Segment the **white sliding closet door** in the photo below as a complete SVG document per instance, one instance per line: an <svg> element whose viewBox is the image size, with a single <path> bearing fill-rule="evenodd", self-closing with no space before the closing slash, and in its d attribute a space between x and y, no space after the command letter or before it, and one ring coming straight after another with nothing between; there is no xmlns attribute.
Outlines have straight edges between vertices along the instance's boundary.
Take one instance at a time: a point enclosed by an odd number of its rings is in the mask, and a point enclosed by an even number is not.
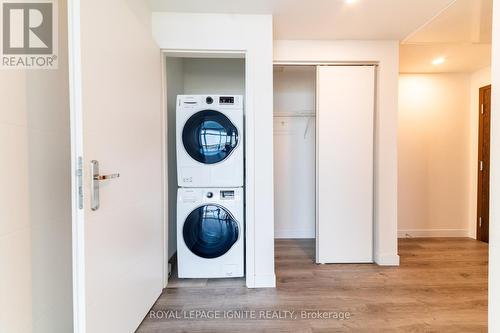
<svg viewBox="0 0 500 333"><path fill-rule="evenodd" d="M321 263L360 263L373 261L373 159L375 66L317 66L317 217L316 240L316 262Z"/></svg>

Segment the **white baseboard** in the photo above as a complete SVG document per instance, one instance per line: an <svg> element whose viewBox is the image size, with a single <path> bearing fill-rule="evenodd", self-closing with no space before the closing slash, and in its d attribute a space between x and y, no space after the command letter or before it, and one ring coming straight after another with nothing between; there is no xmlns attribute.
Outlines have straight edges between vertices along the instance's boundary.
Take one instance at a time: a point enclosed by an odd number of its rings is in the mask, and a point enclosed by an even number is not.
<svg viewBox="0 0 500 333"><path fill-rule="evenodd" d="M275 274L270 274L268 275L255 275L252 280L253 284L254 285L247 285L248 288L275 288L276 286L276 278Z"/></svg>
<svg viewBox="0 0 500 333"><path fill-rule="evenodd" d="M290 239L299 238L315 238L315 229L313 228L311 229L276 229L275 232L275 238L279 239L282 238L292 238Z"/></svg>
<svg viewBox="0 0 500 333"><path fill-rule="evenodd" d="M469 237L470 233L468 229L406 229L408 230L402 229L404 230L398 230L398 238L423 238L430 237L428 238L437 237Z"/></svg>
<svg viewBox="0 0 500 333"><path fill-rule="evenodd" d="M382 266L399 266L400 264L400 259L399 255L395 254L375 254L374 256L374 260L377 265Z"/></svg>

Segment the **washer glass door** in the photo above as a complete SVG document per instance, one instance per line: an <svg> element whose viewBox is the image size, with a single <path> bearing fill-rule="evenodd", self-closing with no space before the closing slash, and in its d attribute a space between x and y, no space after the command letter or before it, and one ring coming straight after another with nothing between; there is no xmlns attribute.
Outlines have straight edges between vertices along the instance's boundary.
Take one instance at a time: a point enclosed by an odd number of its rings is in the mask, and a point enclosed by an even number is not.
<svg viewBox="0 0 500 333"><path fill-rule="evenodd" d="M238 142L238 131L230 119L220 112L212 110L203 110L193 115L189 118L184 126L182 133L182 139L185 150L192 158L199 162L206 164L212 164L220 162L227 158L237 146Z"/></svg>
<svg viewBox="0 0 500 333"><path fill-rule="evenodd" d="M212 204L208 204L197 208L188 215L183 226L183 235L184 241L189 250L199 257L207 258L216 258L225 254L235 243L238 239L239 230L237 221L232 216L226 209L220 206Z"/></svg>

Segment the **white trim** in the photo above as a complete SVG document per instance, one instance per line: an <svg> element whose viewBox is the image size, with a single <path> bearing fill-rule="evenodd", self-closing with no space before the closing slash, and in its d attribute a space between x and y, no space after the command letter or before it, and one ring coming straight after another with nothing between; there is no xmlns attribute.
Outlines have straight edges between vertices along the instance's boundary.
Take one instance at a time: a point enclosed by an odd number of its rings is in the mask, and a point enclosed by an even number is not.
<svg viewBox="0 0 500 333"><path fill-rule="evenodd" d="M400 264L400 259L399 255L395 254L375 254L374 257L374 261L377 265L382 266L399 266Z"/></svg>
<svg viewBox="0 0 500 333"><path fill-rule="evenodd" d="M491 122L491 131L490 182L490 209L489 240L488 295L488 328L489 332L500 332L500 291L500 221L498 200L500 200L499 172L500 166L500 156L499 152L500 144L500 118L497 113L500 112L500 91L496 88L500 87L500 0L493 0L493 23L492 54L491 58L492 62L492 86L491 107L492 111Z"/></svg>
<svg viewBox="0 0 500 333"><path fill-rule="evenodd" d="M161 142L162 180L161 178L162 186L162 199L163 203L162 207L163 229L163 287L166 288L168 283L169 273L170 269L169 262L169 249L168 245L169 229L168 219L169 221L168 192L169 187L168 176L168 160L167 130L168 126L167 119L168 102L167 97L166 66L166 58L160 50L161 65L162 75L161 73L162 81L162 94L161 98L162 100L161 123L161 131L162 135Z"/></svg>
<svg viewBox="0 0 500 333"><path fill-rule="evenodd" d="M254 275L252 281L253 279L254 284L253 288L275 288L276 286L276 278L275 274L272 274L268 275ZM248 282L248 277L247 280Z"/></svg>
<svg viewBox="0 0 500 333"><path fill-rule="evenodd" d="M71 160L72 208L72 237L73 303L73 325L75 333L86 333L85 292L84 227L84 209L79 209L78 200L78 190L76 173L78 166L78 158L83 156L82 84L81 65L81 47L80 0L69 0L67 4L68 16L68 54L70 105Z"/></svg>
<svg viewBox="0 0 500 333"><path fill-rule="evenodd" d="M315 240L319 239L318 238L319 230L319 190L318 192L319 184L319 172L318 168L319 162L319 149L318 145L319 135L319 131L320 115L318 111L319 107L318 103L319 87L318 83L319 81L319 73L318 66L315 66L315 94L314 92L315 111L316 115L315 120ZM315 257L318 257L319 250L318 241L315 241Z"/></svg>
<svg viewBox="0 0 500 333"><path fill-rule="evenodd" d="M465 228L463 229L406 229L398 230L398 238L422 238L443 237L469 237L470 233L469 229Z"/></svg>
<svg viewBox="0 0 500 333"><path fill-rule="evenodd" d="M237 50L212 50L208 51L204 50L178 50L162 49L162 53L167 57L195 58L236 58L245 59L245 52Z"/></svg>
<svg viewBox="0 0 500 333"><path fill-rule="evenodd" d="M273 61L273 66L316 66L373 66L378 66L379 61L320 61L322 62L314 61Z"/></svg>
<svg viewBox="0 0 500 333"><path fill-rule="evenodd" d="M245 232L246 236L245 243L245 263L246 285L249 288L258 288L258 282L254 275L256 271L255 254L256 245L255 218L255 150L255 140L256 136L255 119L255 111L253 108L254 100L252 74L250 63L252 60L247 51L245 51L245 87L244 110L245 144L244 157L245 155L245 168L244 172L245 180L245 184L244 194L245 200Z"/></svg>
<svg viewBox="0 0 500 333"><path fill-rule="evenodd" d="M285 228L275 229L275 239L315 239L316 234L315 233L315 229L314 227L312 228L305 228L299 229Z"/></svg>

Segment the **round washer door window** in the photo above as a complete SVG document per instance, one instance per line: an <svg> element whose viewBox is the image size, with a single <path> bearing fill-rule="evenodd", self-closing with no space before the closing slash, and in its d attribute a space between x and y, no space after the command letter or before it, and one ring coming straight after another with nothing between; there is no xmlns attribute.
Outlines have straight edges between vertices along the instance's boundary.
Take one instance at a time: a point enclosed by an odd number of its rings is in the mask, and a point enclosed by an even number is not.
<svg viewBox="0 0 500 333"><path fill-rule="evenodd" d="M190 117L184 126L182 133L182 140L185 149L190 156L197 161L206 164L212 164L220 162L227 158L236 147L238 143L238 131L230 119L220 112L212 110L205 110L197 113Z"/></svg>
<svg viewBox="0 0 500 333"><path fill-rule="evenodd" d="M216 205L204 205L193 210L188 216L183 227L183 235L184 241L189 250L196 255L207 259L220 257L226 253L234 244L237 241L239 232L238 224L227 210L220 206Z"/></svg>

